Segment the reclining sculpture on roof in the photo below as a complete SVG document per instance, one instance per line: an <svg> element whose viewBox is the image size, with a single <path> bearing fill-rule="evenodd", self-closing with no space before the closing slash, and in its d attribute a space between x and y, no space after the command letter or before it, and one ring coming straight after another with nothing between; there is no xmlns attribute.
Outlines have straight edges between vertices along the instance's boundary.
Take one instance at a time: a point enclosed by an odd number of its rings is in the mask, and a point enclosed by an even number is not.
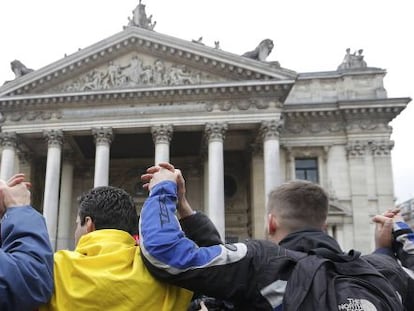
<svg viewBox="0 0 414 311"><path fill-rule="evenodd" d="M253 59L261 61L265 61L266 59L272 51L274 47L274 44L272 40L268 39L263 39L259 44L253 51L245 52L242 56Z"/></svg>

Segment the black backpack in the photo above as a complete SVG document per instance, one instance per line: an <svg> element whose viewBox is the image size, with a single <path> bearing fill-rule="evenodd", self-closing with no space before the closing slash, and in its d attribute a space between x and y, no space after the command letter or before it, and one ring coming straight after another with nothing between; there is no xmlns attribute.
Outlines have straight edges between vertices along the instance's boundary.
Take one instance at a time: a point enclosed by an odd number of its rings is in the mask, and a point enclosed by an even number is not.
<svg viewBox="0 0 414 311"><path fill-rule="evenodd" d="M288 255L297 263L288 281L284 296L283 305L283 311L307 311L322 310L333 311L394 311L405 310L397 293L385 278L371 265L361 257L359 252L352 250L346 254L339 254L327 249L319 248L311 250L308 254L289 250Z"/></svg>

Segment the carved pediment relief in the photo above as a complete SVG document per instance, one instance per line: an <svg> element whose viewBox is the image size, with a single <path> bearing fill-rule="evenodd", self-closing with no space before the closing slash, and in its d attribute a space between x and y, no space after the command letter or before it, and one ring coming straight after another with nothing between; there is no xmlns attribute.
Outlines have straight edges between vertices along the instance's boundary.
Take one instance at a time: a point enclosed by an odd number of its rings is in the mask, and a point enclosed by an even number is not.
<svg viewBox="0 0 414 311"><path fill-rule="evenodd" d="M197 84L224 81L224 79L209 73L206 73L183 64L177 64L165 61L161 59L135 53L131 53L121 58L112 60L101 66L93 69L73 79L58 86L50 91L57 92L71 92L101 90L125 88L130 88L154 86L168 86Z"/></svg>
<svg viewBox="0 0 414 311"><path fill-rule="evenodd" d="M265 62L260 62L210 47L157 33L136 27L126 27L123 31L97 43L65 57L58 61L20 77L0 87L0 97L29 94L61 93L97 90L159 86L168 86L236 81L257 80L293 81L298 76L295 72L282 68L277 68Z"/></svg>

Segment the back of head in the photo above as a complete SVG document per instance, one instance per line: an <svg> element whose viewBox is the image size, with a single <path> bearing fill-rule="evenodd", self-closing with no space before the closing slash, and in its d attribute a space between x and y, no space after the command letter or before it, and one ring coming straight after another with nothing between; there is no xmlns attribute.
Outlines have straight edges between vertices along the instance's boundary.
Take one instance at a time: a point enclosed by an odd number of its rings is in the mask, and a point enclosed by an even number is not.
<svg viewBox="0 0 414 311"><path fill-rule="evenodd" d="M268 213L274 214L277 218L280 224L286 231L291 232L308 228L321 229L324 227L327 217L329 205L329 200L327 194L322 187L311 182L299 180L295 180L283 184L277 188L270 192L268 203Z"/></svg>
<svg viewBox="0 0 414 311"><path fill-rule="evenodd" d="M108 186L94 188L81 196L79 199L79 214L81 225L83 225L87 216L91 217L96 230L103 229L116 229L125 231L133 235L138 234L138 215L132 197L124 190L119 188Z"/></svg>

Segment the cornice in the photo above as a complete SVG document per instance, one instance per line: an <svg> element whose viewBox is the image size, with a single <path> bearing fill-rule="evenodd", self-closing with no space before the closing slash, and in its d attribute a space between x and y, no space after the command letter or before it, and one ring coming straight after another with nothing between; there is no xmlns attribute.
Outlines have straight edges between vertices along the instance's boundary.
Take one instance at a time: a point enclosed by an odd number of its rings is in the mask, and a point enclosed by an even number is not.
<svg viewBox="0 0 414 311"><path fill-rule="evenodd" d="M54 85L83 72L87 68L91 68L111 59L116 55L122 55L134 50L158 56L164 56L178 61L180 59L186 63L191 63L195 66L202 66L207 70L237 76L239 80L264 80L268 79L291 80L296 79L296 73L290 70L272 67L269 63L254 60L217 49L135 27L127 27L124 31L79 51L47 66L16 79L0 87L0 98L4 96L11 96L32 93L46 85Z"/></svg>
<svg viewBox="0 0 414 311"><path fill-rule="evenodd" d="M106 102L112 104L116 101L120 100L124 101L142 99L150 99L159 101L164 99L171 101L172 96L180 96L180 100L184 100L187 98L208 98L208 99L225 97L229 95L233 98L243 97L247 96L251 97L258 96L269 96L282 102L285 100L294 82L293 80L285 81L277 81L273 80L263 81L258 81L248 81L204 84L200 85L188 85L157 87L152 87L129 89L105 90L80 92L30 95L23 95L0 97L0 107L3 111L7 110L11 111L28 107L54 107L68 103L75 104L90 104L94 102L101 104Z"/></svg>

